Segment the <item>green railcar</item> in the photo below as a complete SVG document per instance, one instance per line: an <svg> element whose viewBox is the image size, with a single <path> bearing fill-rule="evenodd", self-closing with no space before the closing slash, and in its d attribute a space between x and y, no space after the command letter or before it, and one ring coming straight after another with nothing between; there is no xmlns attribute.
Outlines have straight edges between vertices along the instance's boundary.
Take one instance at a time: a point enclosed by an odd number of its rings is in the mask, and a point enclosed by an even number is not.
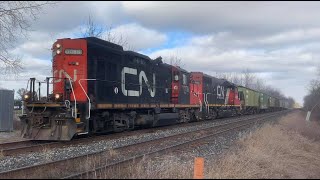
<svg viewBox="0 0 320 180"><path fill-rule="evenodd" d="M260 110L264 110L269 108L270 106L270 102L269 100L270 96L264 93L260 93L259 102L259 106Z"/></svg>
<svg viewBox="0 0 320 180"><path fill-rule="evenodd" d="M242 86L238 86L238 91L240 96L241 102L242 105L246 107L254 107L258 108L259 106L259 97L260 93L251 89Z"/></svg>
<svg viewBox="0 0 320 180"><path fill-rule="evenodd" d="M274 97L270 97L270 107L272 108L276 107L275 104L275 98Z"/></svg>
<svg viewBox="0 0 320 180"><path fill-rule="evenodd" d="M275 106L276 108L280 108L280 100L277 98L275 98Z"/></svg>

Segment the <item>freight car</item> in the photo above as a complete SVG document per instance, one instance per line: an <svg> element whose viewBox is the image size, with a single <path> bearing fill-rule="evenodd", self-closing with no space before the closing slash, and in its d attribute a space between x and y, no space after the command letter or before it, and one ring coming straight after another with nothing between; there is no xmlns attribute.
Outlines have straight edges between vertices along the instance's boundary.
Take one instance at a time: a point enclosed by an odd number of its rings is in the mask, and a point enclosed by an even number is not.
<svg viewBox="0 0 320 180"><path fill-rule="evenodd" d="M257 113L259 109L265 109L265 97L259 98L260 93L244 87L240 87L226 80L213 77L200 72L189 72L179 67L173 66L162 62L161 57L152 59L147 56L131 51L125 51L121 46L93 37L74 39L58 39L52 46L53 62L52 60L53 77L46 77L46 97L41 97L40 81L38 91L35 89L36 79L31 77L29 84L30 90L24 97L26 104L25 114L20 117L22 125L22 136L34 140L58 140L67 141L78 135L125 131L141 127L151 127L205 120L238 115L243 114L244 110ZM52 93L48 92L52 81Z"/></svg>
<svg viewBox="0 0 320 180"><path fill-rule="evenodd" d="M260 100L259 97L260 93L256 91L246 87L242 86L238 86L239 91L239 95L241 103L241 110L242 114L255 114L259 112L259 104Z"/></svg>

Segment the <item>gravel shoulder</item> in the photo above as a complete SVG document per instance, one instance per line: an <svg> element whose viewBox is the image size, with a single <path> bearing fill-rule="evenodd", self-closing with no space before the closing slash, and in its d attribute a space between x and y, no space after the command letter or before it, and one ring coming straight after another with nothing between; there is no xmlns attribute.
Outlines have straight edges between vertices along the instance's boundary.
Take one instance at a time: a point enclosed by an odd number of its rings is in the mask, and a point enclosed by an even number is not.
<svg viewBox="0 0 320 180"><path fill-rule="evenodd" d="M0 158L0 172L25 166L28 166L52 161L59 160L86 154L91 153L98 152L103 150L107 150L118 147L145 141L157 138L166 137L171 135L209 127L212 127L221 124L236 121L239 119L237 118L230 118L223 121L218 120L206 121L205 123L199 124L192 126L182 127L178 127L173 129L165 130L157 130L153 132L149 133L139 134L127 137L124 137L111 140L104 140L96 142L60 148L46 149L44 147L43 151L15 156L13 157L7 156Z"/></svg>

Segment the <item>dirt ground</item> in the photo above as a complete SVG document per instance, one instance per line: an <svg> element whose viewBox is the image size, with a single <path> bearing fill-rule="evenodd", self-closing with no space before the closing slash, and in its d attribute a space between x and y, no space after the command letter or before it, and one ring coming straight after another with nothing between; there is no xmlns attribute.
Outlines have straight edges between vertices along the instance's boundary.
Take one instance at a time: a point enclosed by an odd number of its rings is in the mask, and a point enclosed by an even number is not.
<svg viewBox="0 0 320 180"><path fill-rule="evenodd" d="M14 116L13 122L13 126L14 130L11 132L0 132L0 143L13 142L17 141L21 141L24 140L24 139L20 137L20 121L16 113Z"/></svg>
<svg viewBox="0 0 320 180"><path fill-rule="evenodd" d="M23 141L24 139L20 137L20 131L18 130L11 132L0 132L0 143L14 142L17 141Z"/></svg>
<svg viewBox="0 0 320 180"><path fill-rule="evenodd" d="M306 112L302 111L298 111L296 112L291 114L286 117L288 118L283 118L280 122L281 125L283 125L291 130L299 132L302 135L308 138L308 139L312 139L318 141L320 141L320 126L319 122L320 122L318 119L312 119L312 120L308 122L305 120L306 116Z"/></svg>

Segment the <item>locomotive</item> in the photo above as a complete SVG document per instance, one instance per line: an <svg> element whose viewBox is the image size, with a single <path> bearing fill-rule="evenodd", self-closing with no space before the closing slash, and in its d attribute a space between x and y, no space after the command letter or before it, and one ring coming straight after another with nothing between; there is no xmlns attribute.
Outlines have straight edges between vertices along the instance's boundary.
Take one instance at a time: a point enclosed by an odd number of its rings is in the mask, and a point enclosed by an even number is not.
<svg viewBox="0 0 320 180"><path fill-rule="evenodd" d="M224 79L219 79L200 72L189 72L182 68L168 64L163 62L161 57L154 59L139 53L131 51L125 51L122 46L94 37L72 39L68 38L57 40L52 47L52 65L53 77L46 77L46 96L41 97L41 81L37 91L35 87L37 83L35 78L30 78L28 85L31 89L24 95L25 113L20 117L22 126L22 136L29 139L40 140L70 141L73 137L85 134L94 134L125 131L143 127L143 128L160 126L197 121L277 110L283 109L278 102L278 109L270 106L276 104L271 102L273 97L269 96L260 98L260 92L249 93L253 90L244 87L240 87ZM48 93L50 84L52 84L52 92Z"/></svg>

